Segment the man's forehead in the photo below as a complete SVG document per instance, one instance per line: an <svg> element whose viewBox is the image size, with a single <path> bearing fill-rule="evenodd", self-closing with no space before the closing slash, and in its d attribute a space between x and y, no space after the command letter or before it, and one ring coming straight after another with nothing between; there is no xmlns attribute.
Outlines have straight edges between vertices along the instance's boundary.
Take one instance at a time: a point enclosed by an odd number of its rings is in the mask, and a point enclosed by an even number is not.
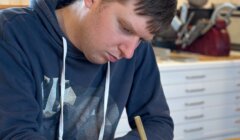
<svg viewBox="0 0 240 140"><path fill-rule="evenodd" d="M154 35L152 34L148 28L149 25L148 24L147 19L146 21L142 20L140 20L140 21L132 25L133 27L143 40L150 41L152 40ZM143 16L142 18L144 18Z"/></svg>
<svg viewBox="0 0 240 140"><path fill-rule="evenodd" d="M108 1L117 2L122 5L126 8L127 8L126 11L121 11L122 15L120 18L120 21L138 35L143 39L147 41L151 41L152 40L154 35L150 32L149 28L148 28L151 17L145 15L141 15L137 13L136 8L138 8L137 2L138 4L139 0L106 0ZM126 13L125 12L129 10L131 11Z"/></svg>

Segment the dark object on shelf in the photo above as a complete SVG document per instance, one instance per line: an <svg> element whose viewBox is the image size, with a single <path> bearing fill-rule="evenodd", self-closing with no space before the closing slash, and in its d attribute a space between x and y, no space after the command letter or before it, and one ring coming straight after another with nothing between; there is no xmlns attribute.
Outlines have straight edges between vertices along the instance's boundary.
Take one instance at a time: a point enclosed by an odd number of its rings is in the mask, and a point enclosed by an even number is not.
<svg viewBox="0 0 240 140"><path fill-rule="evenodd" d="M152 43L153 46L155 47L166 48L172 50L176 50L176 46L175 42L171 41L162 41L154 40Z"/></svg>
<svg viewBox="0 0 240 140"><path fill-rule="evenodd" d="M194 15L191 21L190 20L190 25L194 25L198 22L197 21L204 19L208 20L209 19L210 19L213 13L214 9L212 8L208 9L198 8L190 8L188 12L188 18L192 12L193 14L194 12Z"/></svg>

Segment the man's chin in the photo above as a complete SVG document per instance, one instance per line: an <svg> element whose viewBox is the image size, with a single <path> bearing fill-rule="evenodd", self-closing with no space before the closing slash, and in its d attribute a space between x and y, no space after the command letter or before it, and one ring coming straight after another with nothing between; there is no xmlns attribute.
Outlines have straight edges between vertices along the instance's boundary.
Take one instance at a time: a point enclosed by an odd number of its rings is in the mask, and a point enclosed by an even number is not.
<svg viewBox="0 0 240 140"><path fill-rule="evenodd" d="M108 60L100 59L88 59L87 57L88 61L89 61L94 64L103 65L101 64L105 64L109 61Z"/></svg>

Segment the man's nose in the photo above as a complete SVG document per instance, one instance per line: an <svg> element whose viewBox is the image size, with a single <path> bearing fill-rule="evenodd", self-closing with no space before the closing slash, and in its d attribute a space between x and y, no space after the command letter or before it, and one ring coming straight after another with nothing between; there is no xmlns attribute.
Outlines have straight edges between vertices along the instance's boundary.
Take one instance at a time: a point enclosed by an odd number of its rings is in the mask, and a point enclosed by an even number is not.
<svg viewBox="0 0 240 140"><path fill-rule="evenodd" d="M122 57L129 59L132 58L133 55L135 50L138 46L140 42L139 37L136 37L129 39L123 43L119 46L119 49L121 52Z"/></svg>

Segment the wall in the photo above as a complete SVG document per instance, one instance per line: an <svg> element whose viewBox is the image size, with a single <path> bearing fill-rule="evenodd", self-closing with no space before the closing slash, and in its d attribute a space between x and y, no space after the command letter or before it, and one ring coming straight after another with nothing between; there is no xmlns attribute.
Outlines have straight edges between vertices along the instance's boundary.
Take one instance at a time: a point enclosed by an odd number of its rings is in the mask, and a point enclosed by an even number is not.
<svg viewBox="0 0 240 140"><path fill-rule="evenodd" d="M239 44L240 46L240 38L239 40L240 34L240 25L239 27L240 23L240 16L239 17L237 17L231 18L231 23L228 27L229 35L230 33L231 42L235 44ZM240 13L239 11L239 16L240 14Z"/></svg>

